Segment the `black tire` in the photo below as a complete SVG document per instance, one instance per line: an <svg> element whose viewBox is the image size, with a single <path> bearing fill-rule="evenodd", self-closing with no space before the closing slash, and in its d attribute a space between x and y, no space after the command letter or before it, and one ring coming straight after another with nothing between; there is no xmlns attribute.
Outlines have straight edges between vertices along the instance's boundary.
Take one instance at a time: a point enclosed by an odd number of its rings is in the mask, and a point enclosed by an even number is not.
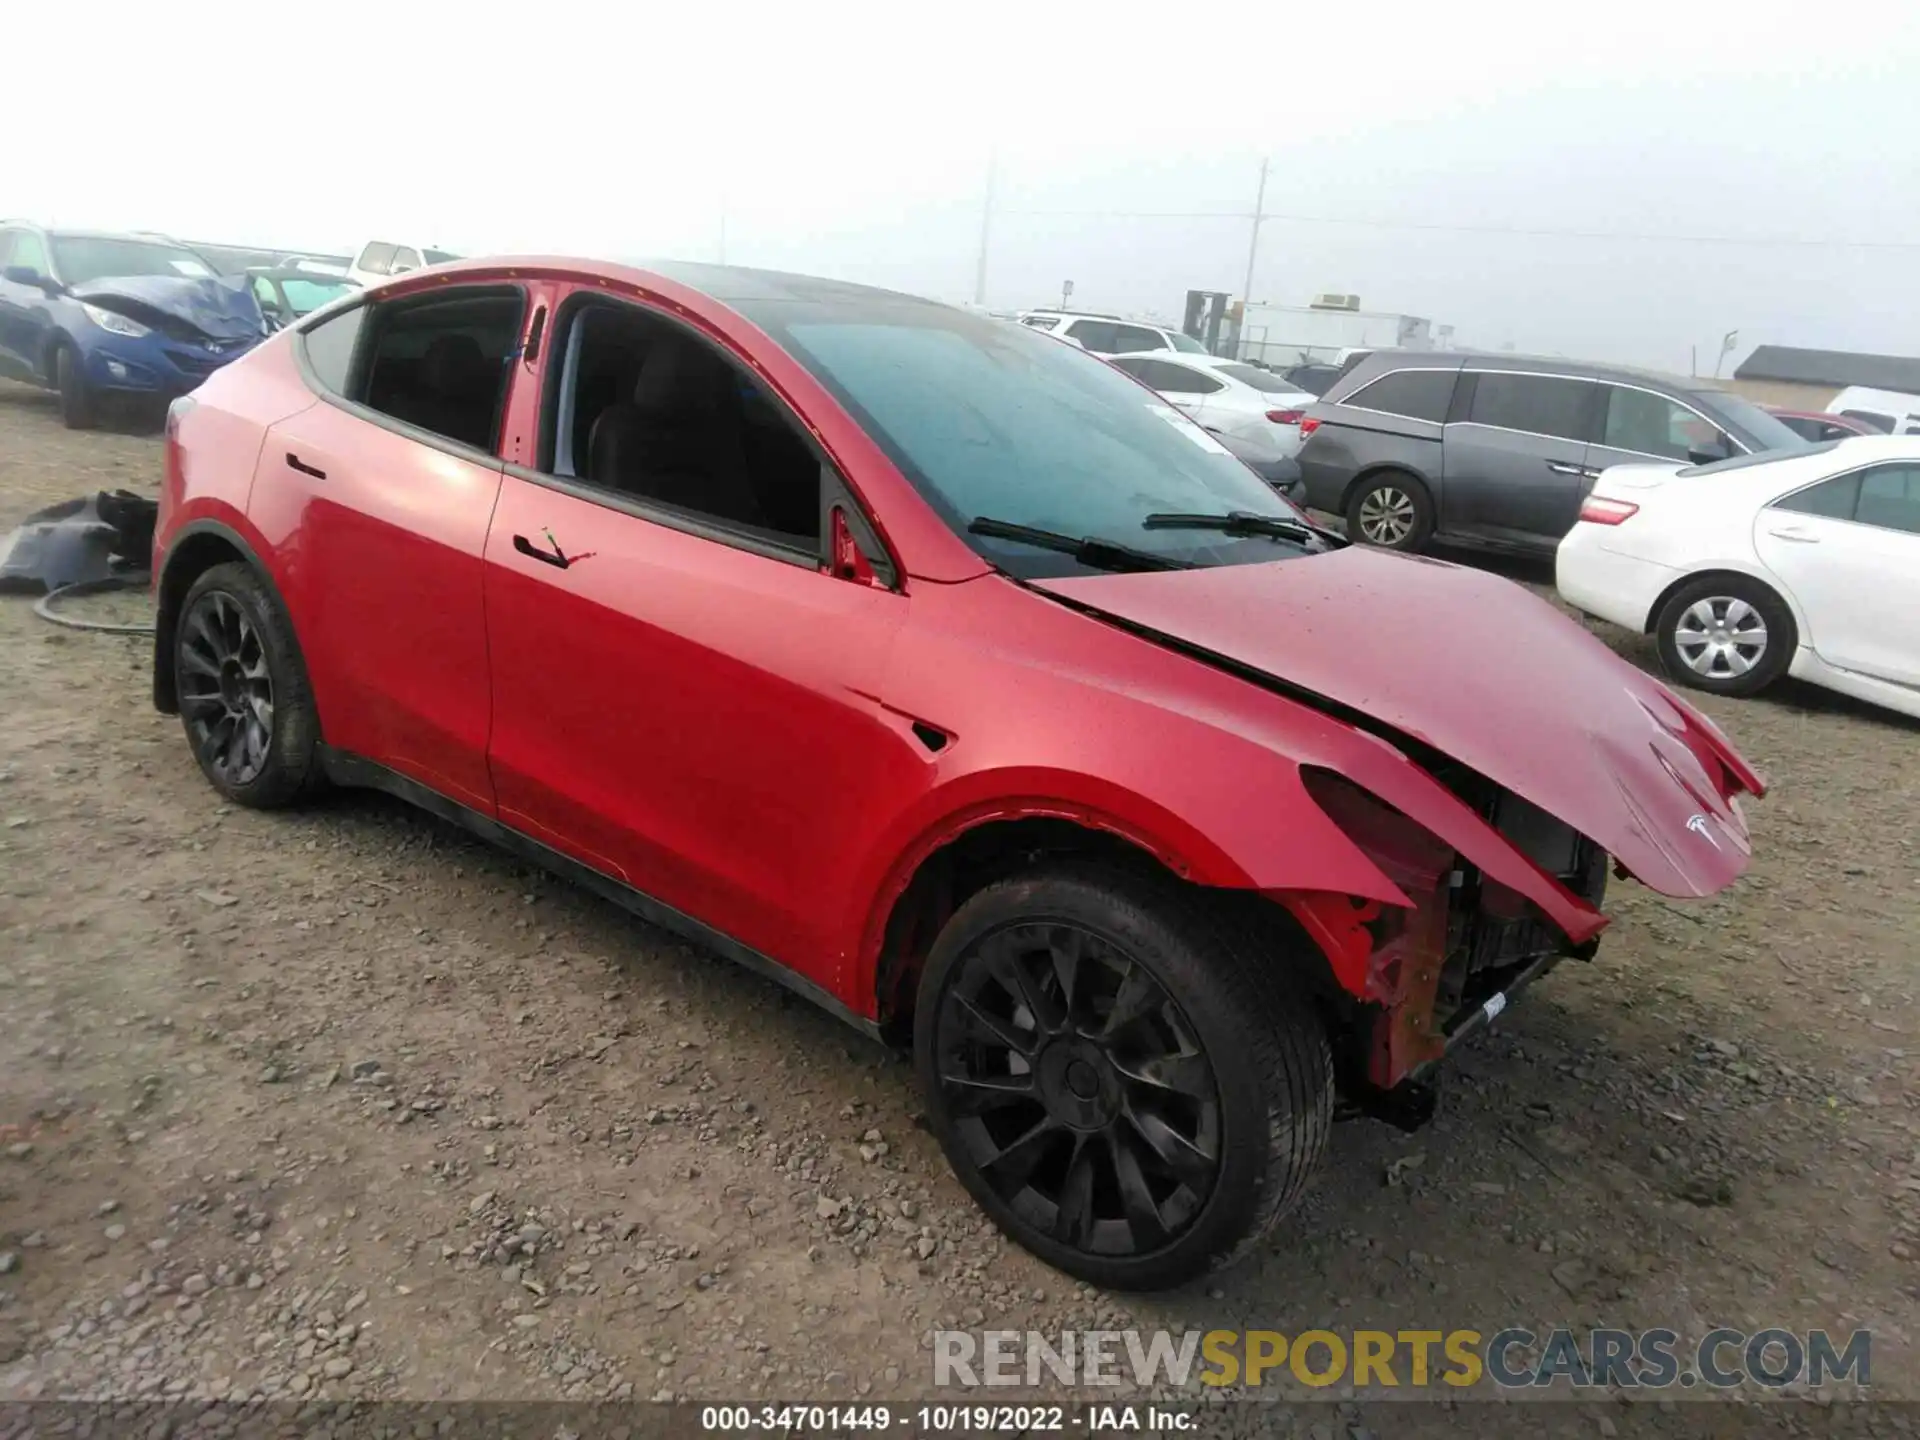
<svg viewBox="0 0 1920 1440"><path fill-rule="evenodd" d="M1424 482L1407 472L1390 470L1376 473L1357 483L1348 498L1345 516L1348 538L1356 543L1403 552L1416 552L1424 548L1434 529L1434 505Z"/></svg>
<svg viewBox="0 0 1920 1440"><path fill-rule="evenodd" d="M86 378L77 352L70 342L62 340L56 344L53 359L53 377L58 394L62 419L66 428L77 430L92 429L98 424L98 398Z"/></svg>
<svg viewBox="0 0 1920 1440"><path fill-rule="evenodd" d="M183 598L174 630L172 659L182 724L196 759L213 788L237 803L264 810L288 805L320 786L319 721L293 627L272 592L249 566L236 562L213 566L194 581Z"/></svg>
<svg viewBox="0 0 1920 1440"><path fill-rule="evenodd" d="M915 1014L915 1057L930 1124L962 1183L1005 1234L1046 1262L1081 1280L1117 1290L1148 1291L1173 1287L1241 1258L1265 1237L1298 1197L1325 1149L1333 1108L1332 1058L1322 1023L1285 972L1286 957L1254 944L1199 895L1166 878L1087 862L1070 862L988 886L968 900L941 930L920 980ZM1063 1007L1062 966L1077 999Z"/></svg>
<svg viewBox="0 0 1920 1440"><path fill-rule="evenodd" d="M1675 682L1711 693L1740 697L1757 693L1785 673L1797 648L1797 628L1785 602L1767 585L1742 575L1705 576L1680 586L1659 610L1653 627L1662 667Z"/></svg>

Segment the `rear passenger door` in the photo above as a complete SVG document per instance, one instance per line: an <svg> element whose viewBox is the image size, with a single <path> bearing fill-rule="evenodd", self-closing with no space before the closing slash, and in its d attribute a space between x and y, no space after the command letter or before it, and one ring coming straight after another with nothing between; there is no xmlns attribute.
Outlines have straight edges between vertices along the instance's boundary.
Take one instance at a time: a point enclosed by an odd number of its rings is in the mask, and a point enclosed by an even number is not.
<svg viewBox="0 0 1920 1440"><path fill-rule="evenodd" d="M491 701L482 589L482 555L503 474L498 452L508 359L518 340L525 296L518 286L474 284L337 311L295 336L295 356L321 402L271 427L262 448L247 513L285 563L279 582L301 640L327 741L488 815L495 809L486 760Z"/></svg>
<svg viewBox="0 0 1920 1440"><path fill-rule="evenodd" d="M1529 549L1555 547L1575 521L1590 477L1586 454L1597 423L1602 388L1591 380L1511 371L1465 371L1444 434L1442 530Z"/></svg>

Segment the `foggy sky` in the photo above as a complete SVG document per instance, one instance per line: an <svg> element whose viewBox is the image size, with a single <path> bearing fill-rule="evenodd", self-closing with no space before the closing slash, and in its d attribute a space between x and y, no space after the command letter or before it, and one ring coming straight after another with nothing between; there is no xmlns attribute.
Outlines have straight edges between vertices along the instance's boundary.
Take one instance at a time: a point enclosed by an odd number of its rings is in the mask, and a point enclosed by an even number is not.
<svg viewBox="0 0 1920 1440"><path fill-rule="evenodd" d="M0 213L222 242L348 251L372 236L462 250L684 257L816 272L962 301L972 299L990 155L998 157L985 298L994 308L1053 303L1071 278L1076 306L1177 317L1188 287L1241 292L1259 161L1271 162L1253 297L1293 305L1330 289L1456 327L1456 342L1686 368L1692 345L1709 371L1723 331L1739 329L1739 355L1766 342L1920 355L1920 22L1898 6L1614 2L1603 6L1228 4L1178 10L1128 4L766 5L623 7L567 1L347 12L215 1L166 10L81 2L11 14Z"/></svg>

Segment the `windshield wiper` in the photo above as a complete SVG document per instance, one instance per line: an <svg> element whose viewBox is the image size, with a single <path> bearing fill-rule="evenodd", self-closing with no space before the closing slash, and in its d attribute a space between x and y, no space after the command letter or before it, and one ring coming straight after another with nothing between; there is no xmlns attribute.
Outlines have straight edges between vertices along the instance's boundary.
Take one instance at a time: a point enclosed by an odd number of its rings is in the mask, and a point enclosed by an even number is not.
<svg viewBox="0 0 1920 1440"><path fill-rule="evenodd" d="M972 534L1009 540L1066 554L1087 567L1115 572L1182 569L1190 568L1185 562L1096 537L1077 537L988 517L979 517L969 523L968 530Z"/></svg>
<svg viewBox="0 0 1920 1440"><path fill-rule="evenodd" d="M1267 515L1244 511L1236 511L1223 514L1160 512L1149 514L1142 523L1146 529L1192 529L1215 530L1231 535L1265 535L1301 541L1325 538L1322 532L1307 522L1289 517Z"/></svg>

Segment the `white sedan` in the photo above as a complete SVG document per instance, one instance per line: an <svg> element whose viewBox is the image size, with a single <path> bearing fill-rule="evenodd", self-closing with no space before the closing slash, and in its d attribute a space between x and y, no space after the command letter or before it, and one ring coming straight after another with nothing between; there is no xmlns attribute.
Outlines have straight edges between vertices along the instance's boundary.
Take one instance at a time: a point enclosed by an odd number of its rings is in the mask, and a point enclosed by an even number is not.
<svg viewBox="0 0 1920 1440"><path fill-rule="evenodd" d="M1107 356L1110 363L1130 374L1209 429L1274 445L1287 457L1293 456L1301 446L1300 419L1315 399L1274 373L1246 363L1211 356L1163 351Z"/></svg>
<svg viewBox="0 0 1920 1440"><path fill-rule="evenodd" d="M1727 696L1753 694L1784 673L1909 715L1920 716L1920 438L1872 436L1829 442L1801 450L1764 452L1701 466L1662 464L1614 466L1602 472L1557 553L1556 580L1560 595L1584 613L1655 637L1665 671L1678 682Z"/></svg>

